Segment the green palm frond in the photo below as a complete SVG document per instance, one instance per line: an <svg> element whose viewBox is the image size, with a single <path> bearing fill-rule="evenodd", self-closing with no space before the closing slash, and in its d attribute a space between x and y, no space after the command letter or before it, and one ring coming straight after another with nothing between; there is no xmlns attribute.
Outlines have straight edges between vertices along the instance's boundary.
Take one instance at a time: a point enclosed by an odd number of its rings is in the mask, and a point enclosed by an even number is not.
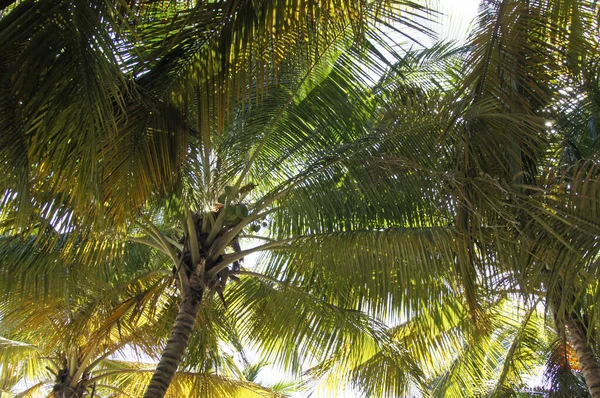
<svg viewBox="0 0 600 398"><path fill-rule="evenodd" d="M54 192L56 202L96 215L109 214L121 220L155 195L163 195L178 184L178 176L189 161L189 144L204 148L198 153L208 162L214 137L240 109L262 100L269 90L281 84L292 59L297 66L319 63L323 56L322 50L338 43L340 38L358 40L379 21L414 26L414 17L427 18L424 7L410 2L303 2L269 1L259 3L226 1L207 4L190 2L167 4L159 3L98 1L92 7L74 0L64 0L51 5L28 1L21 2L0 20L2 51L10 56L4 58L0 75L6 95L1 109L8 133L3 136L3 165L8 166L2 188L5 199L25 211L33 191ZM296 91L301 97L320 79L312 75ZM30 73L17 73L24 66ZM78 105L89 111L78 113ZM25 158L14 153L28 153Z"/></svg>
<svg viewBox="0 0 600 398"><path fill-rule="evenodd" d="M431 394L435 396L470 396L479 395L502 396L514 394L524 388L527 375L531 377L537 374L544 364L544 336L539 333L544 330L539 308L534 305L525 310L514 309L515 302L500 300L487 308L490 313L491 327L487 335L482 335L480 331L459 324L469 318L464 318L443 333L444 338L440 340L457 346L446 353L441 352L435 359L447 358L436 365L438 370L432 374Z"/></svg>
<svg viewBox="0 0 600 398"><path fill-rule="evenodd" d="M180 302L194 281L199 310L190 343L169 392L170 396L277 396L274 390L243 380L248 348L298 376L311 367L302 380L342 391L349 386L368 396L404 396L415 393L437 396L505 396L526 394L531 374L544 371L548 378L536 391L555 396L583 392L578 362L569 356L567 318L579 326L592 353L600 351L598 260L599 211L598 120L598 4L587 0L485 1L467 46L442 43L421 51L396 51L385 29L411 36L406 27L426 32L427 9L411 2L286 1L282 0L193 2L26 0L0 2L0 213L0 347L5 391L22 381L19 372L42 384L46 360L56 376L64 364L87 388L106 396L143 396L154 366L111 359L131 352L156 360L167 345ZM241 261L258 251L264 253L256 264Z"/></svg>
<svg viewBox="0 0 600 398"><path fill-rule="evenodd" d="M291 381L287 380L283 380L272 384L269 383L269 388L283 396L290 396L290 394L297 393L306 390L306 380L295 380ZM243 369L243 375L246 380L263 385L265 383L259 383L261 372L265 371L265 373L269 371L268 367L270 365L266 360L262 359L254 363L248 363Z"/></svg>
<svg viewBox="0 0 600 398"><path fill-rule="evenodd" d="M212 397L227 396L245 398L258 397L281 397L277 392L253 383L229 378L215 374L207 373L180 372L175 375L172 386L166 396L170 397L193 396L203 396ZM111 361L108 367L100 367L90 382L96 384L98 392L103 392L112 397L129 397L142 395L152 375L153 369L147 365L127 362ZM109 388L109 386L119 386L116 388Z"/></svg>
<svg viewBox="0 0 600 398"><path fill-rule="evenodd" d="M52 380L51 373L46 369L48 368L54 371L56 364L48 358L44 358L40 349L32 345L0 337L0 374L2 382L0 385L0 391L13 391L17 384L26 380L34 381L36 386L43 378Z"/></svg>
<svg viewBox="0 0 600 398"><path fill-rule="evenodd" d="M367 307L376 312L393 314L399 309L411 307L410 301L412 296L417 300L434 295L445 283L453 284L454 235L451 228L416 228L412 229L390 229L383 231L356 231L352 232L308 235L296 238L288 245L274 248L259 264L259 268L266 274L311 291L345 307L358 309Z"/></svg>
<svg viewBox="0 0 600 398"><path fill-rule="evenodd" d="M408 385L419 385L420 372L407 351L391 340L383 325L359 311L345 308L331 303L299 288L282 282L274 284L267 279L261 281L244 276L241 283L232 288L229 310L239 314L238 326L248 345L259 350L262 356L295 371L300 371L302 364L316 364L307 376L331 386L339 383L358 386L369 385L371 396L382 396L404 390ZM381 380L379 384L365 383L371 378Z"/></svg>

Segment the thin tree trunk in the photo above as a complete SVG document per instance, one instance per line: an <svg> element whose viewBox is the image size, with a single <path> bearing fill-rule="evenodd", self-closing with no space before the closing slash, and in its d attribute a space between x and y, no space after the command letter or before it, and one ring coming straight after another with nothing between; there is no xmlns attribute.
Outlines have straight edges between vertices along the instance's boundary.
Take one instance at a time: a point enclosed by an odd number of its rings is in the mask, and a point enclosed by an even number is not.
<svg viewBox="0 0 600 398"><path fill-rule="evenodd" d="M587 342L587 340L578 322L571 316L566 316L565 323L569 330L569 340L575 349L585 380L589 392L592 398L600 398L600 365L599 363Z"/></svg>
<svg viewBox="0 0 600 398"><path fill-rule="evenodd" d="M187 348L193 328L200 306L200 300L192 296L184 299L180 305L178 313L169 338L158 365L145 393L143 398L163 398L178 367Z"/></svg>

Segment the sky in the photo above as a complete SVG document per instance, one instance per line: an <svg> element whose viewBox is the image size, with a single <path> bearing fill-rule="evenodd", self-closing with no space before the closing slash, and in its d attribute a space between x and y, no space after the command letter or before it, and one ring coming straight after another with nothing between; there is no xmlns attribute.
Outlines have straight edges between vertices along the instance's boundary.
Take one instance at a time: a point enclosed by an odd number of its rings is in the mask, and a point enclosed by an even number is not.
<svg viewBox="0 0 600 398"><path fill-rule="evenodd" d="M440 38L451 39L461 41L466 39L466 34L469 26L477 14L479 0L439 0L439 4L438 8L442 15L436 29Z"/></svg>

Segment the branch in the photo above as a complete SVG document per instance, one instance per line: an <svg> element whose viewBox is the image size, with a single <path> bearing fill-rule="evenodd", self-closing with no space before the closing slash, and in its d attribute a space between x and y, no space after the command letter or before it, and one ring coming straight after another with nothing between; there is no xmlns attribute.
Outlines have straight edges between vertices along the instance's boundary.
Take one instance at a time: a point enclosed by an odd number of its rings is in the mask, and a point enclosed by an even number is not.
<svg viewBox="0 0 600 398"><path fill-rule="evenodd" d="M246 256L256 252L263 251L286 244L294 240L294 238L278 241L274 241L254 248L242 251L236 253L228 254L223 255L223 260L219 264L219 265L207 272L207 276L211 279L217 274L224 269L229 265L245 257Z"/></svg>
<svg viewBox="0 0 600 398"><path fill-rule="evenodd" d="M188 232L188 241L190 249L192 261L192 267L196 267L201 261L199 244L198 243L198 236L197 232L194 218L192 212L188 209L186 209L186 221ZM204 269L203 265L198 269L201 281L203 279ZM187 275L185 275L185 270L179 268L180 275L184 275L187 280ZM179 263L175 265L179 267Z"/></svg>
<svg viewBox="0 0 600 398"><path fill-rule="evenodd" d="M286 285L286 283L277 279L263 274L250 271L243 271L242 270L238 271L232 272L232 274L237 275L246 275L251 276L270 281L275 283L280 284Z"/></svg>
<svg viewBox="0 0 600 398"><path fill-rule="evenodd" d="M213 260L217 259L220 254L235 238L242 231L245 226L254 221L264 217L274 211L276 210L271 208L271 210L260 213L258 211L254 211L251 215L241 221L227 233L218 240L214 242L210 249L208 254Z"/></svg>
<svg viewBox="0 0 600 398"><path fill-rule="evenodd" d="M82 376L87 368L87 364L92 362L92 357L96 352L98 344L97 342L94 342L90 348L88 352L81 361L77 370L73 376L73 379L71 383L70 387L76 388L79 381Z"/></svg>
<svg viewBox="0 0 600 398"><path fill-rule="evenodd" d="M130 373L144 373L153 372L153 369L124 369L110 370L103 372L99 373L85 382L84 385L88 386L97 381L103 378L110 377L108 376Z"/></svg>
<svg viewBox="0 0 600 398"><path fill-rule="evenodd" d="M145 220L148 225L147 226L140 223L137 224L144 230L159 244L163 247L163 249L169 256L175 265L179 264L178 263L179 259L173 248L166 239L160 230L153 224L151 220L143 216L142 216Z"/></svg>
<svg viewBox="0 0 600 398"><path fill-rule="evenodd" d="M156 249L165 254L169 255L168 251L167 251L160 245L153 241L148 240L143 238L129 237L128 239L129 241L139 243L150 247Z"/></svg>
<svg viewBox="0 0 600 398"><path fill-rule="evenodd" d="M264 237L256 235L245 234L241 234L240 236L239 234L239 238L244 239L253 239L266 241L270 242L274 242L275 240L271 238Z"/></svg>

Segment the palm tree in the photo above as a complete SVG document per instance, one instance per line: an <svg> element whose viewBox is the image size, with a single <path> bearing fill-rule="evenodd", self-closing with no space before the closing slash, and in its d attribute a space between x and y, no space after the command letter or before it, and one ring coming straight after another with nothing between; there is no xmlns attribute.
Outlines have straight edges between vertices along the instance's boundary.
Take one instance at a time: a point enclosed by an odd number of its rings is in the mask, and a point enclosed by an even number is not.
<svg viewBox="0 0 600 398"><path fill-rule="evenodd" d="M0 243L3 258L0 267L3 277L3 298L0 314L0 369L2 376L2 391L21 397L31 397L50 394L58 398L90 396L138 396L142 395L154 371L154 365L147 361L159 354L157 321L164 318L173 319L169 314L176 308L173 291L172 273L162 265L169 259L157 257L144 246L130 247L119 268L119 276L114 276L115 262L108 267L99 260L88 269L80 264L64 263L59 246L53 251L47 250L44 257L30 253L36 250L33 241L24 241L18 237L4 237ZM212 358L206 358L200 366L176 374L169 396L224 396L274 397L280 394L241 378L243 374L217 343L196 341L197 347L212 352ZM240 345L222 334L216 341ZM45 277L42 290L36 283L42 273ZM136 353L146 359L146 363L132 360Z"/></svg>
<svg viewBox="0 0 600 398"><path fill-rule="evenodd" d="M493 340L490 292L518 291L525 297L541 295L555 320L559 337L571 337L592 394L595 387L594 355L588 349L595 344L592 300L595 296L596 242L595 197L576 197L594 187L594 163L579 166L556 164L556 134L544 124L551 117L571 119L577 114L572 108L558 114L553 107L564 106L557 93L585 78L583 87L594 113L595 72L589 59L594 53L593 18L592 2L514 1L487 2L470 47L441 56L443 84L433 87L420 70L405 71L397 64L375 93L356 77L362 66L381 67L385 60L355 62L359 55L377 53L366 20L397 18L387 8L369 4L298 3L295 7L278 3L220 3L162 6L138 2L124 3L16 2L0 21L2 54L8 54L1 66L2 161L3 224L26 236L51 228L68 231L64 252L84 263L142 242L170 259L182 301L173 331L146 396L163 396L191 338L204 339L212 336L196 320L207 307L240 318L232 321L248 343L262 347L263 352L297 370L303 360L312 361L318 374L336 369L371 394L407 391L402 367L409 368L413 382L423 388L421 371L387 328L367 315L390 319L401 311L415 321L434 298L459 296L483 348ZM498 375L497 394L513 379L510 357ZM534 307L527 307L516 341L528 335ZM241 261L255 252L268 252L257 265L247 269ZM436 54L436 49L417 58L419 68ZM544 177L544 167L560 171L561 178ZM41 224L29 225L36 210L44 214ZM455 373L436 384L443 392ZM568 344L559 344L554 352L568 353ZM53 238L40 240L48 247L58 242ZM556 48L566 44L566 55Z"/></svg>
<svg viewBox="0 0 600 398"><path fill-rule="evenodd" d="M360 102L342 101L345 92L354 91L347 67L355 67L342 55L329 74L297 104L289 104L284 115L267 129L279 130L281 126L292 125L296 130L286 134L280 131L268 141L259 141L263 153L257 153L248 183L243 185L238 178L249 167L242 157L249 140L264 139L264 118L271 110L260 105L248 110L241 121L231 121L236 130L225 132L213 146L213 162L222 166L203 179L201 157L182 195L187 201L195 200L191 211L168 202L151 213L146 213L132 239L153 246L171 257L183 299L175 326L162 357L166 365L158 364L157 385L160 375L175 372L171 358L182 357L182 336L190 336L201 304L214 305L215 301L235 315L240 333L253 344L264 344L265 355L270 355L297 369L303 359L321 362L343 354L349 368L357 366L354 362L365 360L372 344L383 347L389 372L394 367L405 370L410 359L383 334L376 322L357 310L368 303L381 314L387 304L380 286L397 278L392 267L399 256L407 257L414 243L402 244L396 240L404 235L426 243L438 232L428 229L390 230L390 226L403 224L384 214L397 205L393 202L373 204L376 192L363 190L359 184L365 171L355 167L370 149L369 137L347 126L363 126L368 113L360 105L370 106L363 95ZM255 269L244 269L239 261L255 252L271 252ZM352 220L353 229L377 227L378 218L387 231L366 230L341 233L343 220ZM279 89L272 88L264 104L280 104L279 96L287 91L281 84ZM352 377L365 381L387 368L383 366L370 369L364 376L358 370ZM243 251L239 241L243 238L261 243ZM364 138L359 143L340 135L354 133ZM439 260L423 255L423 262L439 266ZM310 116L318 106L328 117L320 121L321 115ZM205 192L211 181L219 188ZM335 111L326 110L327 103L336 105ZM403 383L395 381L393 386L401 391ZM372 250L374 242L378 242L381 250ZM336 122L346 129L332 129ZM231 285L235 277L241 278L239 283ZM325 140L330 149L321 150ZM170 353L173 346L179 350L177 354ZM259 228L268 232L257 234ZM243 123L243 135L238 131Z"/></svg>
<svg viewBox="0 0 600 398"><path fill-rule="evenodd" d="M445 186L455 210L455 223L466 267L458 268L472 315L487 322L489 318L481 311L488 298L502 292L521 292L524 303L531 302L531 297L539 297L545 305L555 338L548 370L558 377L561 371L580 366L591 396L598 396L600 371L595 347L597 342L593 301L597 290L597 174L596 155L591 144L595 142L594 117L597 86L597 35L582 32L597 32L597 4L583 1L570 4L551 1L528 2L494 1L481 9L478 26L473 33L462 75L454 70L451 77L460 76L460 85L444 105L452 107L448 115L437 111L451 120L439 137L455 166L442 165L442 171L453 170L453 175L445 175ZM558 393L573 392L556 377L548 382ZM574 349L578 361L566 354Z"/></svg>
<svg viewBox="0 0 600 398"><path fill-rule="evenodd" d="M419 28L418 22L404 17L404 3L309 2L212 2L160 4L145 1L84 3L77 1L43 2L24 1L6 5L0 22L1 50L7 55L0 68L3 96L0 112L6 131L2 143L3 222L25 236L53 229L84 233L67 233L62 247L79 261L91 263L106 249L116 251L127 240L148 245L168 256L177 276L181 302L173 331L145 396L163 396L183 356L203 302L223 294L232 274L263 277L269 287L248 283L238 285L257 299L267 289L273 297L285 289L268 285L275 282L313 291L290 273L282 282L276 268L267 276L240 268L239 262L252 252L276 249L282 257L271 263L282 267L289 248L323 246L327 239L373 239L374 231L339 236L339 231L394 224L394 216L382 217L383 205L373 211L374 191L352 176L364 150L364 123L370 116L369 92L355 78L360 67L353 60L370 47L351 44L357 39L368 40L372 22L403 23ZM269 235L250 237L267 243L242 251L239 242L243 231L256 231L263 222L270 224ZM312 305L359 308L362 300L355 297L347 304L320 291ZM313 337L323 339L348 319L338 318ZM30 226L35 210L43 213L41 225ZM42 239L47 248L57 244L55 235ZM370 286L371 297L383 301L377 287ZM409 4L408 16L422 9L415 4ZM351 329L367 322L358 314ZM299 340L308 332L308 324L297 332ZM312 302L299 296L296 306ZM369 281L369 269L360 278ZM354 203L346 202L353 191ZM107 241L112 234L118 243ZM284 346L291 349L291 339Z"/></svg>
<svg viewBox="0 0 600 398"><path fill-rule="evenodd" d="M597 342L593 299L597 291L597 170L595 148L595 122L597 82L597 37L582 32L597 32L596 4L583 1L570 4L550 1L491 1L481 8L478 24L466 49L455 49L442 45L417 54L395 67L400 70L400 79L392 73L381 83L386 96L397 101L387 103L388 129L418 130L409 146L380 147L381 158L387 154L387 168L398 175L424 173L430 195L445 211L447 221L456 227L457 276L460 281L458 293L466 299L467 312L477 327L466 340L473 346L484 336L493 337L494 316L487 310L498 296L521 294L524 308L531 308L532 297L538 297L546 308L550 329L542 352L547 352L550 393L572 396L579 381L576 377L563 377L580 366L590 393L596 397L598 370ZM479 353L473 358L458 358L452 372L463 392L475 380L489 380L481 371L490 357ZM523 337L515 340L515 353L528 341L527 334L519 333ZM509 387L500 382L496 394ZM511 368L511 357L506 358L507 369ZM524 331L528 325L526 316L523 320ZM478 372L464 372L465 366ZM504 372L498 381L507 380Z"/></svg>
<svg viewBox="0 0 600 398"><path fill-rule="evenodd" d="M501 223L511 235L504 237L506 243L517 237L519 244L502 257L503 267L498 271L512 286L524 290L524 296L541 293L558 333L562 338L562 352L567 352L564 341L568 340L575 349L591 396L599 396L600 369L597 356L593 351L593 327L581 318L591 310L585 304L596 289L594 280L586 278L595 274L597 223L595 185L595 160L589 159L581 165L565 164L556 151L566 143L557 144L557 136L572 136L573 132L559 133L546 125L546 121L570 116L571 110L562 108L561 92L579 84L580 76L594 76L597 72L591 65L596 57L597 37L582 32L597 30L595 15L597 9L595 4L583 1L570 5L549 1L529 4L505 1L497 3L495 14L484 11L481 17L493 22L481 26L479 40L488 39L479 54L474 53L474 58L482 60L472 71L474 87L472 105L480 114L467 127L464 142L474 146L480 137L483 143L464 160L463 167L472 167L472 181L478 185L466 198L476 212L487 218L484 204L502 196L508 199L494 209L516 209L509 217L510 224ZM557 50L556 46L566 46L565 52ZM504 136L505 143L494 140ZM501 116L508 117L499 124Z"/></svg>
<svg viewBox="0 0 600 398"><path fill-rule="evenodd" d="M102 150L77 143L67 112L58 118L50 112L52 99L46 96L40 105L21 83L7 82L11 92L17 92L17 103L6 104L5 112L12 114L24 104L31 105L24 120L38 123L24 128L44 135L55 127L52 137L39 137L45 149L27 151L42 156L33 163L40 167L21 178L10 151L6 151L10 172L5 186L6 218L26 215L28 208L39 206L47 217L40 230L50 227L69 230L102 212L117 220L144 204L152 191L160 196L139 219L131 239L163 251L172 260L183 298L175 328L147 394L163 395L185 349L203 297L223 294L231 272L277 281L277 288L247 283L241 286L257 300L267 291L271 297L284 291L289 298L297 288L312 290L299 279L287 289L280 287L293 282L238 269L237 263L250 252L278 248L284 256L274 264L283 265L290 247L324 246L323 239L372 241L378 235L375 231L339 236L341 215L354 217L355 227L378 225L360 211L373 206L366 201L374 192L361 192L351 174L345 158L354 150L362 152L365 142L354 143L369 112L368 92L347 78L358 67L340 54L344 50L354 57L359 49L347 46L361 19L351 23L355 13L306 8L310 24L294 26L301 31L284 36L283 45L295 45L293 62L281 62L276 68L264 70L262 64L241 75L230 76L230 53L257 59L262 48L228 47L227 40L234 40L245 25L236 19L243 12L221 8L188 11L183 18L168 18L171 28L181 26L181 30L162 43L177 43L176 48L147 43L148 48L131 49L131 43L114 39L124 28L113 22L115 17L106 3L80 15L76 4L67 1L52 8L40 10L43 5L23 3L6 16L6 31L16 19L44 15L44 23L29 23L40 31L20 33L45 41L41 27L72 20L76 37L93 37L92 46L84 46L84 53L102 53L101 61L92 64L65 42L58 45L60 56L49 57L39 80L48 81L56 69L56 59L94 71L78 80L68 77L61 90L52 91L52 98L69 102L68 92L87 92L93 114L76 128L83 134L96 134ZM322 339L343 326L355 331L370 324L362 314L339 316L340 298L328 298L321 293L314 298L299 296L293 307L331 311L333 323L324 325L309 341ZM270 219L272 235L263 246L241 252L237 243L244 228L257 230L260 218ZM143 25L158 19L155 9L146 10L140 5L139 11L126 9L119 12L137 17L134 21L155 36L161 27ZM8 61L6 78L11 81L10 67L17 64L26 46L16 33L5 45L17 56ZM307 194L315 207L337 200L340 209L331 209L328 222L304 205ZM97 254L87 252L76 242L90 238L72 233L63 246L76 249L77 258L93 259ZM97 14L113 25L87 32L77 22L79 17L97 21ZM221 62L198 60L198 52L209 55L225 41ZM135 69L136 50L145 51L160 60L141 63L142 69ZM90 202L90 187L99 176L107 188ZM346 191L356 191L355 206L363 199L362 209L345 208ZM25 142L22 129L11 123L11 142ZM268 7L258 16L267 18L266 28L258 22L257 32L275 25ZM192 89L184 77L207 71ZM320 353L320 357L343 347L343 338ZM222 96L236 82L243 96ZM296 333L299 340L317 325L306 324ZM337 183L339 192L324 191L319 185ZM361 11L373 13L379 18L390 17L370 6ZM106 79L108 87L80 87ZM356 295L346 304L352 309L362 304ZM131 84L120 73L124 70L137 76ZM313 42L306 30L322 31ZM291 347L291 335L282 334L287 349ZM375 299L379 296L376 285L367 288ZM151 218L169 229L164 232L156 228ZM186 24L203 26L202 31L186 29ZM304 213L307 223L297 225L299 213ZM377 328L371 328L370 344L374 344ZM335 74L330 70L336 58L340 67ZM235 17L223 24L225 10ZM243 43L259 37L249 32ZM271 41L267 48L282 46L279 41ZM106 230L101 246L109 247ZM159 134L172 127L177 134ZM48 188L58 194L47 200ZM68 40L72 36L64 31L60 40ZM127 61L124 65L115 58L120 54ZM369 281L369 269L359 279ZM225 99L227 107L215 109ZM321 149L324 144L332 146L328 152ZM393 225L393 216L382 225ZM127 135L103 131L127 131ZM74 109L66 103L60 109ZM357 93L351 99L346 91ZM212 38L213 31L224 31ZM98 249L97 238L91 245ZM265 333L256 328L254 335ZM179 162L187 157L182 169ZM142 155L132 153L142 148Z"/></svg>

